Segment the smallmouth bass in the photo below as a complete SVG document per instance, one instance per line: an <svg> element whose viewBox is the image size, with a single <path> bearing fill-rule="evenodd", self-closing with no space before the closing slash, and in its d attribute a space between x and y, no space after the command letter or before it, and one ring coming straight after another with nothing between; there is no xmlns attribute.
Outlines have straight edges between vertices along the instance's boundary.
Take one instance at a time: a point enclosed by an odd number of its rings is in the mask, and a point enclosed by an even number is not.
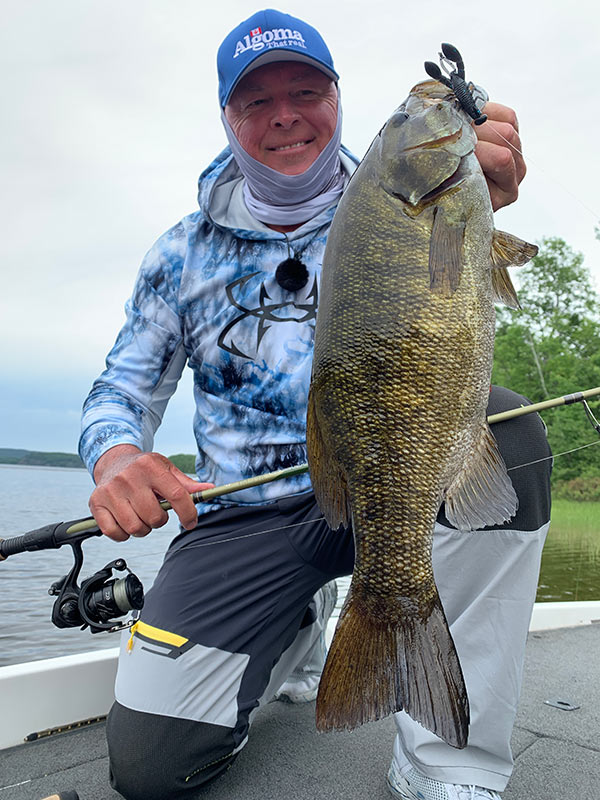
<svg viewBox="0 0 600 800"><path fill-rule="evenodd" d="M432 79L414 86L407 101L385 123L351 180L339 204L328 238L323 267L307 425L308 462L317 501L331 528L352 523L357 553L353 575L321 680L317 704L317 727L321 730L350 729L402 709L453 747L466 746L470 711L462 671L434 581L431 558L434 522L443 501L448 521L463 531L504 523L516 513L517 498L485 417L492 365L496 300L519 306L506 266L526 264L538 248L494 228L492 207L485 179L474 153L476 139L471 122L447 87Z"/></svg>

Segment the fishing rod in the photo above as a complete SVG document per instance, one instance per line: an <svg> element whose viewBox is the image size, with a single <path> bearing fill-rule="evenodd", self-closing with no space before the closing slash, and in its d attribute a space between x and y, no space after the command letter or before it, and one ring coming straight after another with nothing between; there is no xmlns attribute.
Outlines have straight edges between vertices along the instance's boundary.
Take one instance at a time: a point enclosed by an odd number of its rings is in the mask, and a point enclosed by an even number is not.
<svg viewBox="0 0 600 800"><path fill-rule="evenodd" d="M102 533L93 517L89 516L83 518L49 525L9 539L0 539L0 561L5 560L8 556L23 552L58 548L66 544L71 545L93 536L101 536ZM581 402L593 427L600 435L600 424L593 415L586 400L600 395L600 387L594 388L519 407L488 416L487 423L494 424L552 408ZM190 496L194 503L205 502L217 497L306 473L309 468L307 463L295 466L192 493ZM159 504L165 511L172 510L171 503L163 500Z"/></svg>
<svg viewBox="0 0 600 800"><path fill-rule="evenodd" d="M511 419L524 415L578 402L582 403L587 416L595 430L600 434L600 425L592 413L587 402L589 398L600 396L600 387L596 387L591 389L543 401L492 415L487 418L488 423L492 424Z"/></svg>
<svg viewBox="0 0 600 800"><path fill-rule="evenodd" d="M59 523L50 524L9 539L0 539L0 562L10 556L27 551L56 549L66 544L72 545L94 536L101 536L102 532L92 516ZM189 495L194 503L205 502L217 497L301 474L308 471L308 463L295 466L192 493ZM159 504L166 511L172 510L172 505L163 499Z"/></svg>
<svg viewBox="0 0 600 800"><path fill-rule="evenodd" d="M82 542L89 538L103 535L93 516L75 520L50 524L9 539L0 539L0 561L18 553L60 548L67 544L73 549L74 565L68 574L52 584L48 591L51 596L56 596L51 617L53 624L58 628L79 627L83 630L89 626L91 633L114 632L130 627L132 621L114 621L129 612L142 610L144 600L144 592L142 582L128 567L124 558L115 559L79 585L78 580L83 563ZM306 472L309 465L299 465L190 494L193 502L204 502L216 497ZM167 501L159 501L163 510L171 510L173 506ZM126 578L113 577L113 572L127 571Z"/></svg>
<svg viewBox="0 0 600 800"><path fill-rule="evenodd" d="M49 595L57 597L52 612L52 622L59 628L80 626L83 630L88 625L92 633L120 630L130 626L130 622L115 623L115 619L143 607L144 596L142 583L129 569L124 559L115 559L79 585L77 581L83 562L82 542L89 538L103 535L93 516L65 522L50 524L9 539L0 539L0 561L18 553L61 548L64 544L72 547L75 563L70 572L50 586ZM490 425L547 409L581 402L592 426L600 435L600 424L591 411L586 400L600 395L599 387L508 410L486 417ZM295 466L192 493L191 497L194 503L205 502L217 497L309 472L308 463ZM112 578L112 571L128 571L126 578ZM165 510L172 510L171 503L163 500L159 505Z"/></svg>
<svg viewBox="0 0 600 800"><path fill-rule="evenodd" d="M95 519L90 516L75 520L48 525L10 539L0 539L0 561L5 560L8 556L27 551L58 548L94 536L102 535ZM581 402L593 427L600 435L600 424L593 415L586 400L600 395L600 387L590 389L562 396L532 404L526 405L488 416L487 423L494 424L552 408ZM237 481L201 491L195 492L190 495L194 503L205 502L217 497L306 473L310 467L305 463L299 465ZM171 503L163 500L159 504L165 511L172 510Z"/></svg>

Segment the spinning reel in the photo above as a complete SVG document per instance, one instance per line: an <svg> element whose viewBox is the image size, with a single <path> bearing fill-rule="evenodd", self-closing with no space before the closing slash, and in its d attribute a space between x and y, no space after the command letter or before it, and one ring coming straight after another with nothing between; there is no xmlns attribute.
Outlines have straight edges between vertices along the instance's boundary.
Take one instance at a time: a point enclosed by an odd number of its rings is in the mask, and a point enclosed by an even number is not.
<svg viewBox="0 0 600 800"><path fill-rule="evenodd" d="M78 585L77 580L83 561L82 545L73 546L75 564L68 574L52 584L47 593L57 597L52 610L52 622L60 628L81 626L82 630L89 626L92 634L104 631L113 632L130 626L124 621L115 624L114 620L133 610L141 610L144 602L144 593L142 584L138 577L131 572L124 559L120 558L114 560ZM112 577L113 571L127 571L127 576L120 578Z"/></svg>
<svg viewBox="0 0 600 800"><path fill-rule="evenodd" d="M54 625L60 628L80 627L83 631L88 625L92 634L104 631L113 632L129 627L130 623L126 621L114 622L132 610L141 610L144 602L144 593L142 584L138 577L131 572L123 558L117 558L79 584L78 579L83 563L82 542L89 537L102 535L98 527L77 530L83 520L76 520L47 526L7 540L0 540L0 561L19 552L49 549L55 549L67 544L72 548L75 563L69 573L53 583L47 593L56 597L51 618ZM124 577L113 577L113 571L129 573Z"/></svg>

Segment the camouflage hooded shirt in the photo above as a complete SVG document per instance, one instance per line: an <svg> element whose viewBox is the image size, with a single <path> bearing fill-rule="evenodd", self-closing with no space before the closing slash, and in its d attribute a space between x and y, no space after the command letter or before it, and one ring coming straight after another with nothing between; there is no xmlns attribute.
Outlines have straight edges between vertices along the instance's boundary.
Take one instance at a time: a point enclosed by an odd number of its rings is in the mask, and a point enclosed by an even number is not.
<svg viewBox="0 0 600 800"><path fill-rule="evenodd" d="M106 361L106 368L94 384L84 406L79 452L91 473L99 456L116 445L127 443L146 451L152 450L153 437L186 363L193 371L195 407L194 432L197 446L196 471L199 479L218 485L306 462L305 427L320 273L326 239L335 209L334 205L288 235L274 231L252 218L241 200L241 176L228 148L199 176L199 211L189 215L161 236L144 258L130 299L126 305L126 320ZM200 512L231 504L256 504L310 489L310 477L306 474L237 493L234 501L226 497L199 506ZM307 267L308 281L297 291L284 290L275 277L278 264L294 255ZM343 147L341 156L345 171L351 173L356 161Z"/></svg>

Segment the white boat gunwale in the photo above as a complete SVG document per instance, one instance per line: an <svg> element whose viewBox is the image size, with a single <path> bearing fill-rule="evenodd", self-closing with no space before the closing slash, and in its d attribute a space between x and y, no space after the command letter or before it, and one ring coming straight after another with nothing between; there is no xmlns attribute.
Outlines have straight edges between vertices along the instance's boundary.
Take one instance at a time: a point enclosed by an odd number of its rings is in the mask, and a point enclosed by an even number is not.
<svg viewBox="0 0 600 800"><path fill-rule="evenodd" d="M2 711L2 721L0 725L0 750L21 744L33 733L67 728L73 724L97 719L106 715L114 699L114 685L119 647L0 667L0 707ZM600 623L600 601L541 602L535 604L529 628L530 632ZM338 618L332 616L328 628L328 639L331 640Z"/></svg>

